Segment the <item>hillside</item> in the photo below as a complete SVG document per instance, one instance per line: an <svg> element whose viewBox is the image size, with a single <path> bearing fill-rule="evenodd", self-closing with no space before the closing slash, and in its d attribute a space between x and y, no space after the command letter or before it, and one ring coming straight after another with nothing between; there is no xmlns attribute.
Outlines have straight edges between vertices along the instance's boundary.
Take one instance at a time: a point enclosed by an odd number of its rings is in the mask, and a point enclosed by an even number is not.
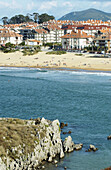
<svg viewBox="0 0 111 170"><path fill-rule="evenodd" d="M86 10L81 11L77 11L69 13L61 17L59 20L69 20L80 21L84 20L85 21L89 19L99 20L108 21L106 20L111 20L111 13L107 13L102 11L91 8Z"/></svg>

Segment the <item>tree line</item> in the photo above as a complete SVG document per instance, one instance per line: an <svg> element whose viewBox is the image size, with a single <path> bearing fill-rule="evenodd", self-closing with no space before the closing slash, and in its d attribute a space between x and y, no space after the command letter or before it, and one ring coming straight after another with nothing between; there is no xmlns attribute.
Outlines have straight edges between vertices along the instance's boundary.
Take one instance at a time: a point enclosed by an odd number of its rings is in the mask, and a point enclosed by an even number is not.
<svg viewBox="0 0 111 170"><path fill-rule="evenodd" d="M33 22L41 24L41 23L51 20L55 19L56 18L52 15L49 15L46 13L39 15L40 14L35 12L32 14L29 13L25 16L21 14L17 15L16 15L10 18L10 19L7 17L6 16L2 18L3 25L10 24L18 24L26 22Z"/></svg>

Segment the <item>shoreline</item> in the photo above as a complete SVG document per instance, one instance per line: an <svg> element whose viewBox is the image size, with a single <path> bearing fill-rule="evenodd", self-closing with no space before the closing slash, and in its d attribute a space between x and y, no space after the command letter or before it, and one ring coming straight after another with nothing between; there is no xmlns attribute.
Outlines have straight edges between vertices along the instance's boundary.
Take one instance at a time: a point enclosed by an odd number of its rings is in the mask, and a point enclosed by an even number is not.
<svg viewBox="0 0 111 170"><path fill-rule="evenodd" d="M39 52L38 54L31 56L23 56L22 52L18 52L5 54L0 52L0 67L8 67L27 68L34 68L58 70L63 70L74 71L78 70L83 71L104 71L106 72L111 71L111 58L93 58L94 54L92 55L87 54L83 54L83 56L75 56L77 55L73 53L69 53L61 55L47 55L46 52Z"/></svg>
<svg viewBox="0 0 111 170"><path fill-rule="evenodd" d="M3 65L5 66L1 65L3 66L0 65L0 67L2 67L6 68L4 67L9 68L27 68L31 69L29 68L40 69L45 69L52 70L67 71L79 71L83 72L81 71L94 72L104 72L108 73L109 72L110 74L111 70L110 68L110 70L108 69L98 69L90 68L92 69L87 68L83 69L85 68L79 68L65 67L67 68L61 67L41 67L29 66L31 67L27 66L17 66Z"/></svg>

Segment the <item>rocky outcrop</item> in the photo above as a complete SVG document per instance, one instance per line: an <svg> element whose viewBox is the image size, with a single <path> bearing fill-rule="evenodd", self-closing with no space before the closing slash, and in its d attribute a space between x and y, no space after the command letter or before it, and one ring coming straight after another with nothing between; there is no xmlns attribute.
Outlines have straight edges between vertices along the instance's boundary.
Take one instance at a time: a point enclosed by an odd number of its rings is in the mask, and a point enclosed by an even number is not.
<svg viewBox="0 0 111 170"><path fill-rule="evenodd" d="M32 120L28 120L23 126L23 128L31 128L30 134L33 139L33 146L33 151L28 151L30 146L32 143L27 143L29 142L24 143L25 140L26 142L26 139L24 139L23 143L15 147L11 147L9 151L7 148L7 153L4 157L0 158L0 169L4 170L8 169L13 170L25 170L36 169L43 160L45 160L49 162L52 162L53 158L55 158L56 155L59 155L60 158L63 158L65 154L65 152L71 152L74 150L78 150L82 148L82 144L80 144L78 145L73 143L71 136L67 136L69 137L65 138L64 143L61 139L60 134L61 133L60 124L58 120L50 121L43 118L42 119L38 118L40 119ZM4 139L5 141L5 136ZM9 153L10 151L10 155Z"/></svg>
<svg viewBox="0 0 111 170"><path fill-rule="evenodd" d="M109 140L111 140L111 135L110 135L106 138Z"/></svg>
<svg viewBox="0 0 111 170"><path fill-rule="evenodd" d="M65 127L66 126L68 126L67 122L66 124L62 122L61 121L60 126L61 129Z"/></svg>
<svg viewBox="0 0 111 170"><path fill-rule="evenodd" d="M94 151L94 152L98 150L99 149L94 146L94 145L90 144L89 149L85 151L88 152Z"/></svg>
<svg viewBox="0 0 111 170"><path fill-rule="evenodd" d="M111 170L111 165L110 167L103 169L106 170Z"/></svg>
<svg viewBox="0 0 111 170"><path fill-rule="evenodd" d="M66 138L65 139L63 143L64 152L72 152L74 149L74 142L72 140L71 136L69 136Z"/></svg>

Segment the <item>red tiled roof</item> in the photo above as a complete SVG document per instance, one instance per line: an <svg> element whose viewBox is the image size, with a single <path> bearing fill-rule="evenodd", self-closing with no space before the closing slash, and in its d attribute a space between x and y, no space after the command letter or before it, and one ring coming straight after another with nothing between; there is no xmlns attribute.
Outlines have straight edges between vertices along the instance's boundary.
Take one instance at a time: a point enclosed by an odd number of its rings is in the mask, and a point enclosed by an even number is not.
<svg viewBox="0 0 111 170"><path fill-rule="evenodd" d="M40 41L33 39L28 39L29 42L36 42L40 43Z"/></svg>
<svg viewBox="0 0 111 170"><path fill-rule="evenodd" d="M7 30L3 30L0 34L0 37L23 37L23 36L19 34L12 31Z"/></svg>
<svg viewBox="0 0 111 170"><path fill-rule="evenodd" d="M61 37L62 38L68 39L73 38L73 39L76 38L74 39L79 38L88 38L93 37L88 35L84 32L81 33L80 30L78 33L72 32L70 33L72 34L67 34Z"/></svg>
<svg viewBox="0 0 111 170"><path fill-rule="evenodd" d="M44 29L36 29L34 30L40 34L44 33L48 33L49 32Z"/></svg>

